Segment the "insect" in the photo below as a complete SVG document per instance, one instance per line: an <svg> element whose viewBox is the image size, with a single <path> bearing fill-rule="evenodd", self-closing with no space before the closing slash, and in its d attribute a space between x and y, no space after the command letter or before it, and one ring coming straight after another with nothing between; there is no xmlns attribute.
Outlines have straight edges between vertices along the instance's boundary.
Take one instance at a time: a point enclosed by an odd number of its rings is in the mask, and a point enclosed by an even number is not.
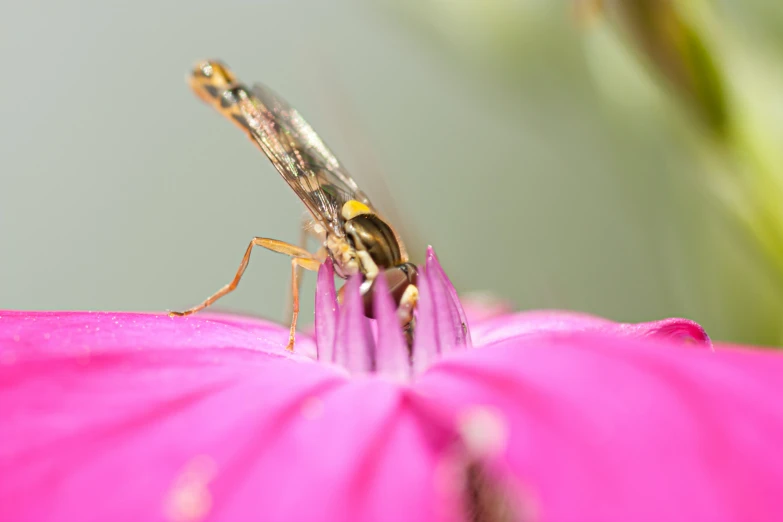
<svg viewBox="0 0 783 522"><path fill-rule="evenodd" d="M300 114L265 85L257 84L250 88L238 82L228 67L218 61L203 61L193 69L189 81L195 94L240 128L266 156L306 207L312 220L304 229L319 240L321 247L314 254L299 246L264 237L254 237L247 248L233 280L198 305L182 312L169 312L173 316L191 315L207 307L236 288L248 264L254 247L259 246L291 257L293 302L289 338L287 349L293 350L299 309L299 268L315 271L329 257L333 262L336 274L344 279L359 273L363 278L361 288L366 316L372 317L374 284L379 275L385 278L397 307L397 315L409 346L413 341L414 311L418 298L416 266L409 261L403 242L393 229L381 216L334 155Z"/></svg>

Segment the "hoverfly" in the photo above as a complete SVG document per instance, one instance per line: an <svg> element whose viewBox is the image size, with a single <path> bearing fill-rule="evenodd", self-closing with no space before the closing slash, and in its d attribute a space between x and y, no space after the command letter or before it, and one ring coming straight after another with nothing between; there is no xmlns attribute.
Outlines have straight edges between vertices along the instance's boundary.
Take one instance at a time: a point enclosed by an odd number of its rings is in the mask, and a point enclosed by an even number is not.
<svg viewBox="0 0 783 522"><path fill-rule="evenodd" d="M413 314L418 298L416 266L409 262L404 244L394 230L380 215L334 155L300 114L266 86L257 84L250 88L238 82L232 72L220 61L205 61L196 66L190 76L189 83L196 95L238 126L267 157L307 208L313 220L304 228L321 242L321 248L314 254L299 246L268 238L254 237L248 246L233 280L197 306L182 312L169 312L176 316L190 315L207 307L236 288L248 264L253 247L259 246L291 257L293 307L287 348L293 351L299 308L299 268L315 271L327 258L331 258L337 275L344 279L357 274L362 275L361 293L364 299L365 315L372 318L374 280L381 275L385 277L396 304L401 326L410 346L413 333Z"/></svg>

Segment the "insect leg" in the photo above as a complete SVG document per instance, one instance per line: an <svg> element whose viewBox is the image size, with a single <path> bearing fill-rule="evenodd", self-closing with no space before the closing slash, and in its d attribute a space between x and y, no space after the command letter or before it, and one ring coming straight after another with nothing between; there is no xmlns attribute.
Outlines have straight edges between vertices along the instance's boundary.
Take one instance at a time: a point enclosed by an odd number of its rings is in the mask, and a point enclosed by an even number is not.
<svg viewBox="0 0 783 522"><path fill-rule="evenodd" d="M280 241L272 239L256 237L252 240L248 246L238 269L232 281L223 287L198 305L182 312L169 312L169 316L186 316L197 312L209 306L222 297L233 291L237 286L247 267L253 247L260 246L269 250L291 256L304 261L317 262L309 252L302 248ZM303 263L303 267L310 266Z"/></svg>
<svg viewBox="0 0 783 522"><path fill-rule="evenodd" d="M291 260L292 270L292 316L287 350L293 351L294 347L296 326L299 312L299 280L301 276L299 268L304 268L313 271L317 270L321 263L317 260L313 258L305 258L295 257Z"/></svg>
<svg viewBox="0 0 783 522"><path fill-rule="evenodd" d="M303 249L307 249L307 240L312 237L322 243L323 241L323 233L319 233L315 228L315 225L310 214L306 212L302 217L298 246ZM293 292L288 291L284 311L284 316L290 316L293 310ZM323 246L314 257L322 262L326 259L325 252L320 256ZM301 278L302 274L301 270L297 270L297 278L298 286L297 290L301 289Z"/></svg>

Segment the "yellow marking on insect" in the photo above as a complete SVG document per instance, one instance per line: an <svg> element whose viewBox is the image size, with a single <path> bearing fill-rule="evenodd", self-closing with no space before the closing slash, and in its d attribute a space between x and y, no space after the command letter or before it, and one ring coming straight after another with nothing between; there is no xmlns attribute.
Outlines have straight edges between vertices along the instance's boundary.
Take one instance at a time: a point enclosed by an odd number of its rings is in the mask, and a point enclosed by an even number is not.
<svg viewBox="0 0 783 522"><path fill-rule="evenodd" d="M345 220L349 220L354 218L360 215L372 214L372 210L366 205L358 201L354 200L349 200L343 205L342 210L342 215Z"/></svg>

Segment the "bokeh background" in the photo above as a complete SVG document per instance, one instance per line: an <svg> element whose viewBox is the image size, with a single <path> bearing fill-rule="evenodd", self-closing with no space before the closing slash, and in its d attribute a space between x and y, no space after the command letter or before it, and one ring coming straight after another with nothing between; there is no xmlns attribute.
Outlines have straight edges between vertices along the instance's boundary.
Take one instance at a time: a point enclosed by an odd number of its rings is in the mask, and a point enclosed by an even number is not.
<svg viewBox="0 0 783 522"><path fill-rule="evenodd" d="M194 61L222 57L246 82L266 82L301 111L376 201L397 215L415 259L432 243L459 290L488 292L521 308L562 308L598 314L619 321L642 321L681 315L701 322L715 339L777 345L783 335L783 216L781 144L783 116L783 5L778 0L546 2L540 0L365 2L344 0L162 3L145 0L123 6L96 2L3 3L0 20L3 66L0 130L0 308L154 310L187 309L230 280L251 237L266 236L296 242L303 207L260 152L234 128L191 95L184 79ZM220 302L220 308L282 320L290 269L286 258L257 250L239 290ZM306 285L304 318L312 319L312 275Z"/></svg>

